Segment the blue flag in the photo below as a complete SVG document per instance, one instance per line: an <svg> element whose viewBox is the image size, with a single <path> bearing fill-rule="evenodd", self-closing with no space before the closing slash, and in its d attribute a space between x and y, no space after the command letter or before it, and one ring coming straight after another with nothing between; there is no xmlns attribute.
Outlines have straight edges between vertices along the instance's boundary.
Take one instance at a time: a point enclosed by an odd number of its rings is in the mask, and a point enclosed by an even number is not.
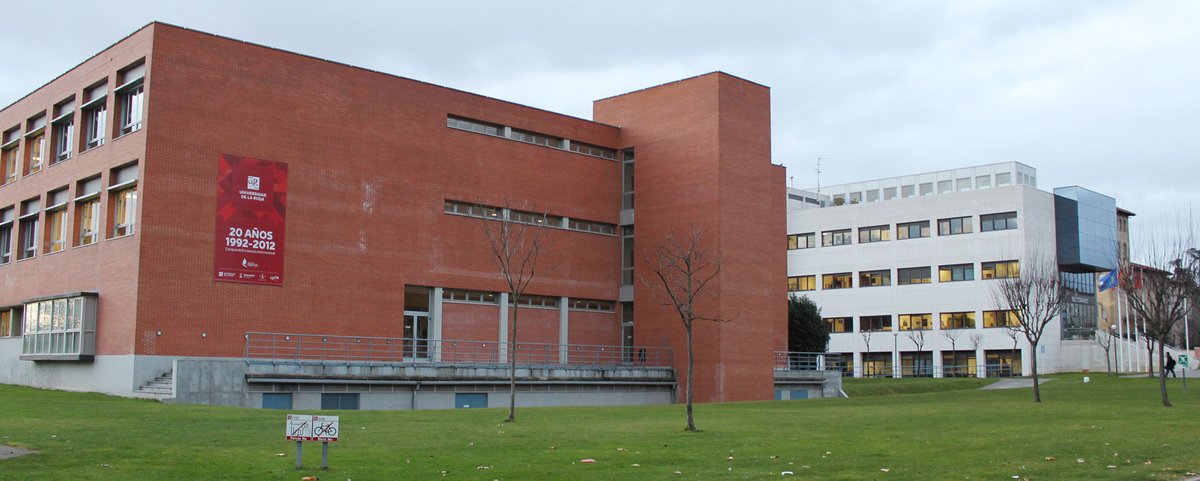
<svg viewBox="0 0 1200 481"><path fill-rule="evenodd" d="M1111 272L1107 273L1100 278L1100 284L1099 288L1101 292L1118 287L1119 281L1118 268L1114 268Z"/></svg>

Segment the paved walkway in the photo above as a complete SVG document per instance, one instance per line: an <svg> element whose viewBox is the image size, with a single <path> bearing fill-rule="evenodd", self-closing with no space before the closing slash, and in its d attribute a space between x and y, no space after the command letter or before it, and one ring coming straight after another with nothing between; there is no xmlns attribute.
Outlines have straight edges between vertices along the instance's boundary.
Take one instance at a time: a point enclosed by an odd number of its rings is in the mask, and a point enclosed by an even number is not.
<svg viewBox="0 0 1200 481"><path fill-rule="evenodd" d="M1001 380L980 388L983 390L1002 389L1025 388L1030 388L1033 386L1033 382L1031 378L1017 378L1015 379L1009 379ZM1052 380L1053 379L1039 378L1039 384L1043 384Z"/></svg>

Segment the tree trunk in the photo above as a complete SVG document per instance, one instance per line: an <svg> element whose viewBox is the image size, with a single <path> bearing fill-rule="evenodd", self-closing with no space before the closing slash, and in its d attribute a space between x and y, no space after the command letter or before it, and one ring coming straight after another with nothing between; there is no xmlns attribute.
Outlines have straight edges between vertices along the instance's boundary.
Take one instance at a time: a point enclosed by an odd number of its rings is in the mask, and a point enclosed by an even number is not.
<svg viewBox="0 0 1200 481"><path fill-rule="evenodd" d="M693 345L692 326L685 326L686 334L688 359L686 397L686 403L687 425L684 431L693 432L697 431L694 421L693 412L693 396L694 390L693 386L694 374L694 366Z"/></svg>
<svg viewBox="0 0 1200 481"><path fill-rule="evenodd" d="M1164 367L1160 372L1159 380L1161 399L1164 407L1172 407L1172 405L1169 401L1166 383L1166 375L1167 373ZM1160 366L1165 366L1164 351L1164 343L1158 343L1158 355Z"/></svg>
<svg viewBox="0 0 1200 481"><path fill-rule="evenodd" d="M1037 351L1036 344L1031 344L1031 368L1033 384L1034 402L1039 403L1041 402L1040 393L1040 386L1038 380L1038 375L1036 353Z"/></svg>
<svg viewBox="0 0 1200 481"><path fill-rule="evenodd" d="M515 301L511 301L514 302L512 309L512 317L510 321L509 360L510 401L510 408L509 415L506 422L515 422L515 409L516 393L515 389L516 381L515 375L516 359L517 318L518 308Z"/></svg>
<svg viewBox="0 0 1200 481"><path fill-rule="evenodd" d="M1147 374L1148 377L1151 378L1155 377L1155 373L1153 359L1154 349L1154 345L1150 338L1146 337L1148 347L1147 352L1148 359Z"/></svg>

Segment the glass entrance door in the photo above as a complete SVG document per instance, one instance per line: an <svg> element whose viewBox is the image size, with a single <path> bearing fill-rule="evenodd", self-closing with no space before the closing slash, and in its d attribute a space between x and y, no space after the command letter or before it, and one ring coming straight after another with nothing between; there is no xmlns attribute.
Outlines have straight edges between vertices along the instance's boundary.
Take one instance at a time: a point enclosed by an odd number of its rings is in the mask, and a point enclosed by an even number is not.
<svg viewBox="0 0 1200 481"><path fill-rule="evenodd" d="M428 359L429 355L429 314L424 312L408 312L406 311L404 315L404 343L403 354L405 358L420 359Z"/></svg>

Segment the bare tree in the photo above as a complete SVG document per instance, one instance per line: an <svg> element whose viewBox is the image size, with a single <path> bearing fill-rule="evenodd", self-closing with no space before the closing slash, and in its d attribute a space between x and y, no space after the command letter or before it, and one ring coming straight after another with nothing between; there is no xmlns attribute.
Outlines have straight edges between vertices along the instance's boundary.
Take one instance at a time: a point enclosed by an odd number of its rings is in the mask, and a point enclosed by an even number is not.
<svg viewBox="0 0 1200 481"><path fill-rule="evenodd" d="M951 343L951 355L955 362L957 364L957 358L956 343L961 331L957 329L945 329L943 325L943 329L940 331L942 336ZM953 368L953 374L956 378L959 373L957 365ZM943 377L945 374L945 366L943 366Z"/></svg>
<svg viewBox="0 0 1200 481"><path fill-rule="evenodd" d="M1200 252L1183 241L1165 245L1150 244L1146 249L1150 265L1123 266L1120 287L1128 293L1128 304L1132 313L1142 320L1142 332L1150 349L1156 342L1158 366L1164 365L1165 343L1175 328L1184 318L1189 297L1195 299L1197 295L1197 278L1200 273ZM1166 387L1166 372L1162 370L1159 374L1159 385L1163 407L1171 407Z"/></svg>
<svg viewBox="0 0 1200 481"><path fill-rule="evenodd" d="M923 352L923 347L925 343L925 330L909 330L905 334L916 347L917 354L914 360L914 377L920 377L920 372L924 370L921 353Z"/></svg>
<svg viewBox="0 0 1200 481"><path fill-rule="evenodd" d="M722 255L720 251L705 244L702 230L694 227L686 238L679 238L668 234L663 241L656 245L654 261L649 263L663 295L664 304L673 307L678 314L685 331L688 361L687 370L686 404L687 422L686 431L696 432L693 413L694 383L694 363L693 328L696 321L707 321L721 323L733 320L723 318L719 315L704 315L699 310L702 293L712 299L711 293L705 293L705 288L721 273Z"/></svg>
<svg viewBox="0 0 1200 481"><path fill-rule="evenodd" d="M865 346L865 350L863 354L863 359L861 369L863 377L867 377L866 370L866 364L865 357L870 354L870 346L872 338L873 331L867 330L863 330L860 334L864 340Z"/></svg>
<svg viewBox="0 0 1200 481"><path fill-rule="evenodd" d="M1018 325L1014 328L1029 342L1031 369L1033 384L1034 402L1041 402L1038 380L1037 357L1037 349L1046 328L1053 320L1059 316L1066 298L1065 289L1060 279L1057 263L1054 257L1035 251L1028 254L1019 267L1019 274L996 280L992 291L993 299L999 308L1011 311L1015 316ZM1015 354L1015 336L1014 338L1014 358Z"/></svg>
<svg viewBox="0 0 1200 481"><path fill-rule="evenodd" d="M973 350L973 355L978 355L979 348L982 343L983 337L980 333L971 333L968 338ZM976 359L976 366L982 364L979 359ZM978 371L974 374L978 377Z"/></svg>
<svg viewBox="0 0 1200 481"><path fill-rule="evenodd" d="M518 311L521 298L536 273L537 261L546 243L542 236L542 229L548 220L546 215L513 210L506 201L504 209L482 206L470 206L481 210L479 225L487 239L496 264L508 290L510 315L508 329L508 354L510 394L510 410L506 422L515 422L517 341L518 323Z"/></svg>
<svg viewBox="0 0 1200 481"><path fill-rule="evenodd" d="M1009 366L1009 374L1012 375L1015 368L1015 364L1017 357L1017 352L1019 341L1022 336L1022 331L1015 326L1006 326L1006 328L1002 331L1006 336L1011 338L1012 346L1010 350L1010 354L1011 364Z"/></svg>
<svg viewBox="0 0 1200 481"><path fill-rule="evenodd" d="M1104 352L1106 359L1106 373L1110 376L1112 373L1111 351L1115 344L1114 336L1110 332L1097 330L1095 341Z"/></svg>

